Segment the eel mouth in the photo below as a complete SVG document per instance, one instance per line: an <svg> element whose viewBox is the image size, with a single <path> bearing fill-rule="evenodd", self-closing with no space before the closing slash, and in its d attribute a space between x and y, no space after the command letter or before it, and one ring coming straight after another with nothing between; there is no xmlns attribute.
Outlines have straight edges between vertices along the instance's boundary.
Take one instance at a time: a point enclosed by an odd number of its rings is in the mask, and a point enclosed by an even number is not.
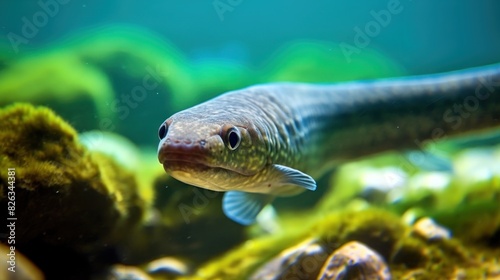
<svg viewBox="0 0 500 280"><path fill-rule="evenodd" d="M217 174L219 175L233 171L225 168L211 166L206 163L206 156L198 154L193 154L182 152L170 152L159 154L159 159L163 166L163 168L167 174L178 180L187 184L215 191L226 191L226 189L220 187L216 182L210 179Z"/></svg>
<svg viewBox="0 0 500 280"><path fill-rule="evenodd" d="M161 150L158 156L159 161L163 166L165 171L168 173L175 171L182 171L186 172L193 171L202 171L207 170L212 167L207 163L207 156L203 154L178 151Z"/></svg>
<svg viewBox="0 0 500 280"><path fill-rule="evenodd" d="M174 172L182 172L189 173L206 172L210 171L216 173L234 173L245 176L251 176L254 174L247 174L239 170L233 169L227 166L215 163L210 160L211 155L204 145L197 144L192 141L188 143L177 141L171 141L168 137L166 139L160 142L158 149L158 161L162 164L165 171L170 174Z"/></svg>
<svg viewBox="0 0 500 280"><path fill-rule="evenodd" d="M166 138L160 142L158 148L158 159L161 164L166 165L177 165L185 163L186 164L194 164L202 166L208 166L208 156L206 151L203 146L191 141L183 140L185 141L173 140L169 139L171 138Z"/></svg>
<svg viewBox="0 0 500 280"><path fill-rule="evenodd" d="M251 176L254 174L246 174L238 170L235 170L224 166L214 165L209 164L207 160L207 156L200 154L180 152L171 152L167 153L159 153L159 160L163 167L166 172L171 175L175 174L180 172L185 174L186 173L194 174L199 173L206 173L204 174L213 173L229 174L231 173L236 174L239 176ZM177 176L173 176L174 178Z"/></svg>
<svg viewBox="0 0 500 280"><path fill-rule="evenodd" d="M170 152L166 153L163 153L159 155L159 161L163 164L179 162L180 163L190 163L200 165L207 165L206 162L207 157L203 155L199 154L195 154L178 152Z"/></svg>

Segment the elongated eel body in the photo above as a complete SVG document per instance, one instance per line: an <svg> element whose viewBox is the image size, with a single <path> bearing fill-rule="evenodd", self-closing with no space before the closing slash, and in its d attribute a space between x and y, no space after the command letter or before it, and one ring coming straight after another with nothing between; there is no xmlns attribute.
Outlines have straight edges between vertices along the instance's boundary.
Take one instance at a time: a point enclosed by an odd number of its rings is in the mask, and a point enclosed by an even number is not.
<svg viewBox="0 0 500 280"><path fill-rule="evenodd" d="M259 212L275 196L293 195L307 189L312 190L316 188L315 179L334 166L350 160L388 150L419 148L420 143L430 139L437 140L454 135L487 128L500 127L500 63L490 66L432 75L321 85L294 83L282 83L258 85L230 92L198 105L175 114L163 122L159 130L160 141L158 149L158 157L166 172L175 178L188 184L216 191L227 191L223 201L224 213L241 224L251 224Z"/></svg>

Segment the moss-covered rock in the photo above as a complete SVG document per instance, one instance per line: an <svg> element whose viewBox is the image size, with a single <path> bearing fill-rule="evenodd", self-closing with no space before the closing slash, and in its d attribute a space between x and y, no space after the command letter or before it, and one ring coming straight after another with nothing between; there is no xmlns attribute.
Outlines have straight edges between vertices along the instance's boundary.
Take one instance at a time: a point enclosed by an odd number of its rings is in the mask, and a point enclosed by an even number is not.
<svg viewBox="0 0 500 280"><path fill-rule="evenodd" d="M0 166L5 169L16 168L16 201L19 206L16 210L16 217L20 220L17 235L18 241L22 243L40 237L47 243L80 245L84 248L106 239L119 223L130 222L135 223L139 221L142 211L141 199L137 195L134 175L123 171L115 162L100 154L87 152L79 142L75 130L46 108L38 108L23 104L16 104L2 110L0 114L0 124L3 129L0 133L0 141L5 144L1 147ZM7 172L1 174L2 200L7 198Z"/></svg>
<svg viewBox="0 0 500 280"><path fill-rule="evenodd" d="M15 182L14 187L16 208L13 214L16 218L16 243L21 251L25 250L27 257L40 258L29 254L39 254L32 248L46 248L51 246L83 254L95 254L106 250L111 246L122 242L128 231L141 221L144 210L144 201L138 193L135 175L105 155L88 151L80 144L75 130L47 108L33 106L25 104L15 104L0 110L0 140L3 144L0 149L0 166L3 171L0 176L0 196L2 204L6 206L9 188L7 168L15 168ZM7 212L2 212L4 219ZM54 266L60 265L53 261ZM62 255L56 258L66 258Z"/></svg>

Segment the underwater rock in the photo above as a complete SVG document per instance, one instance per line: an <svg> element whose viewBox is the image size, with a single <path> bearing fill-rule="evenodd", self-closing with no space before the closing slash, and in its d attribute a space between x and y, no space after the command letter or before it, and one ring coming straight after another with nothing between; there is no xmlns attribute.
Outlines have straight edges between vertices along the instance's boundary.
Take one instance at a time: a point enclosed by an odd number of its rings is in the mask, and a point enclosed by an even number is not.
<svg viewBox="0 0 500 280"><path fill-rule="evenodd" d="M39 260L50 266L59 266L57 259L47 262L45 249L52 247L65 252L71 251L80 254L98 254L123 241L132 228L140 222L144 211L144 202L139 194L135 176L108 157L102 154L89 152L80 144L75 130L51 111L43 107L35 107L25 104L15 104L0 110L0 140L3 144L0 148L0 169L15 168L15 196L16 206L14 215L17 219L16 230L16 244L22 250L25 246L27 258ZM7 172L0 172L0 200L6 204L8 187ZM53 257L66 261L68 256L58 255ZM45 272L46 267L39 267Z"/></svg>
<svg viewBox="0 0 500 280"><path fill-rule="evenodd" d="M264 279L268 280L291 279L316 279L322 265L328 256L323 247L319 244L317 240L309 239L293 247L286 249L273 259L265 264L254 273L250 278L252 280L260 280Z"/></svg>
<svg viewBox="0 0 500 280"><path fill-rule="evenodd" d="M336 250L329 256L325 248L315 239L308 239L295 246L287 249L258 269L250 278L252 280L259 280L264 279L268 280L291 279L319 279L323 280L330 279L391 279L388 267L382 257L370 248L359 242L353 241L349 242Z"/></svg>
<svg viewBox="0 0 500 280"><path fill-rule="evenodd" d="M5 245L0 243L0 279L7 280L40 280L44 279L42 272L30 261L22 254L18 251L15 250L11 251L11 248Z"/></svg>
<svg viewBox="0 0 500 280"><path fill-rule="evenodd" d="M420 219L414 224L412 228L412 232L430 241L436 241L440 240L449 239L451 235L450 231L442 226L438 225L434 220L428 217L425 217Z"/></svg>
<svg viewBox="0 0 500 280"><path fill-rule="evenodd" d="M333 279L337 280L346 279L391 279L391 277L388 266L380 255L360 242L351 241L333 252L326 262L321 271L318 280L324 280Z"/></svg>

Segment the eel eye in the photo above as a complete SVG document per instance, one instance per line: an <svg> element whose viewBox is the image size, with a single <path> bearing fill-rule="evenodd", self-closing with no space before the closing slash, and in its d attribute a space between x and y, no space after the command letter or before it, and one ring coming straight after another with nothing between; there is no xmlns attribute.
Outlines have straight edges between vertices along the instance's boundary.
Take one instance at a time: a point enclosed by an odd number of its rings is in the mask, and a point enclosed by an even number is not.
<svg viewBox="0 0 500 280"><path fill-rule="evenodd" d="M226 132L225 139L227 147L231 150L233 150L237 149L241 142L241 135L239 129L233 126L234 127L230 127Z"/></svg>
<svg viewBox="0 0 500 280"><path fill-rule="evenodd" d="M166 136L168 131L168 127L166 123L161 123L163 124L159 127L158 134L160 140L161 140Z"/></svg>

